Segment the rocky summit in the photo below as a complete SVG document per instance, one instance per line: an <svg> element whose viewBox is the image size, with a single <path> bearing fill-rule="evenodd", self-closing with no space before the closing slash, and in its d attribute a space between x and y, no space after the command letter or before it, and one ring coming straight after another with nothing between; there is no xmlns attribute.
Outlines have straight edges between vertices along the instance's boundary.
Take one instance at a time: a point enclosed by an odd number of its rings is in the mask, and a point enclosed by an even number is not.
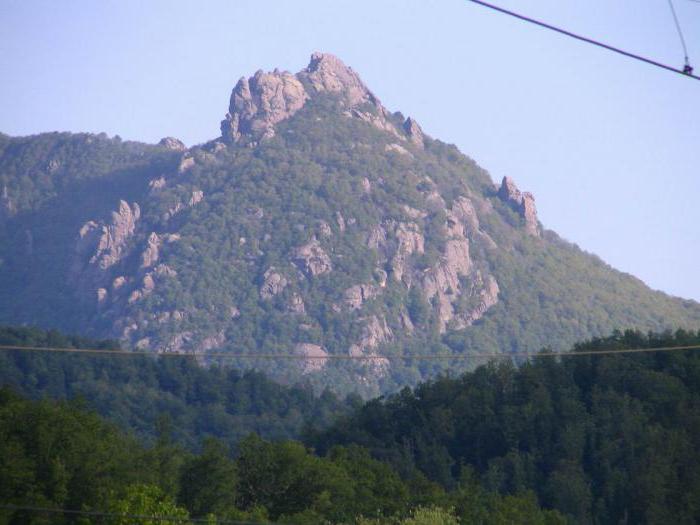
<svg viewBox="0 0 700 525"><path fill-rule="evenodd" d="M171 136L152 146L93 134L48 133L30 137L0 137L0 322L36 325L120 340L127 348L195 354L205 364L211 351L229 353L234 364L259 368L288 381L301 379L347 392L377 393L442 372L473 367L479 360L427 362L409 359L412 354L438 353L465 356L474 353L567 348L574 341L625 329L698 328L700 305L650 290L640 280L619 272L546 229L538 220L534 197L506 177L497 185L486 171L454 147L428 136L415 119L386 109L355 72L332 54L314 53L308 66L298 73L260 71L235 83L219 137L191 148ZM296 355L296 360L235 360L236 354ZM332 360L332 356L363 357L356 361Z"/></svg>

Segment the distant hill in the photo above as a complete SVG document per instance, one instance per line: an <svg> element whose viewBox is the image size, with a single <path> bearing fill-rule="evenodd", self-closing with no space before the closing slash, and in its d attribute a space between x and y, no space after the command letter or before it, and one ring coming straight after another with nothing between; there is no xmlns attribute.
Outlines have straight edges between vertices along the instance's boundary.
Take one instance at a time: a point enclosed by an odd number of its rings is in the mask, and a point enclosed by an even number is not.
<svg viewBox="0 0 700 525"><path fill-rule="evenodd" d="M280 380L305 378L317 386L374 394L415 382L441 371L475 365L386 360L389 354L504 352L552 347L561 350L580 340L627 328L657 330L700 327L700 304L652 291L636 278L617 271L548 230L537 219L534 197L506 178L499 184L458 149L427 136L415 120L387 111L353 71L332 55L314 54L308 67L297 74L275 71L241 79L234 88L220 138L189 148L171 137L151 146L100 135L53 133L17 138L0 135L0 323L37 325L100 338L114 338L139 349L195 353L205 361L207 352L298 354L302 359L235 363L262 369ZM342 364L318 359L328 354L362 356L372 359Z"/></svg>

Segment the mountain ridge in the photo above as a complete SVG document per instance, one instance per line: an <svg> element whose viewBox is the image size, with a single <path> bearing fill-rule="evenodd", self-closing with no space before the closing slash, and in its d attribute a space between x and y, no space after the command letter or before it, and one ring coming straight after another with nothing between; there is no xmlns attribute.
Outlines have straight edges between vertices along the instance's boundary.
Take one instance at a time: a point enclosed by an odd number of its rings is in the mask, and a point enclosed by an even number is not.
<svg viewBox="0 0 700 525"><path fill-rule="evenodd" d="M140 349L196 353L204 360L211 349L226 349L232 353L293 353L314 358L297 364L253 362L276 377L306 377L321 384L376 393L457 366L390 362L382 355L430 351L467 353L558 348L620 328L659 330L700 325L700 305L656 292L561 239L538 222L533 195L520 191L510 177L495 185L489 174L456 148L427 136L414 119L388 111L352 70L332 55L315 53L308 67L295 75L277 70L241 79L233 89L220 138L190 148L170 136L153 146L99 136L49 134L28 138L0 137L0 233L3 274L0 278L0 321L11 323L31 323L119 339ZM340 365L317 358L336 353L365 358L363 362Z"/></svg>

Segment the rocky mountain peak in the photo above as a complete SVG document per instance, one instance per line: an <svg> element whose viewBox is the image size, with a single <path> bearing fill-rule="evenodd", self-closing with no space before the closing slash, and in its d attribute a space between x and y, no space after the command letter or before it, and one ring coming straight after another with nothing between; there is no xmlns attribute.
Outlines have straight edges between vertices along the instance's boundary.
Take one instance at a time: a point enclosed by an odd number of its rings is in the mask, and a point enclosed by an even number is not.
<svg viewBox="0 0 700 525"><path fill-rule="evenodd" d="M394 135L398 139L409 141L420 148L423 144L423 132L415 121L409 118L400 130L390 121L388 113L377 98L362 81L357 73L332 54L316 52L312 55L308 66L297 74L276 70L269 72L257 71L253 77L240 79L232 91L227 115L221 123L222 140L230 145L246 138L253 147L261 140L274 137L276 124L294 115L314 94L331 93L338 96L346 116L360 119Z"/></svg>
<svg viewBox="0 0 700 525"><path fill-rule="evenodd" d="M317 92L325 92L338 93L342 95L346 104L351 108L367 102L379 107L380 103L376 97L364 84L356 72L351 68L347 66L338 58L332 54L315 52L311 57L309 65L297 75L301 79L306 80L313 90Z"/></svg>

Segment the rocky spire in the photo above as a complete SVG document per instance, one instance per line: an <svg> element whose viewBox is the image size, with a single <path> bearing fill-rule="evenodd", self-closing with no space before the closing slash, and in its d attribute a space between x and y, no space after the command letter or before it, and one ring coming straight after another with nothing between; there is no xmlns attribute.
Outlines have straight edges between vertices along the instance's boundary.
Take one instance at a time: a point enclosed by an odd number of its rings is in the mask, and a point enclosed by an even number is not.
<svg viewBox="0 0 700 525"><path fill-rule="evenodd" d="M345 65L342 61L332 54L315 52L311 57L309 65L296 76L306 81L313 91L320 92L340 93L348 107L354 107L364 103L370 103L381 108L379 100L365 85L353 69Z"/></svg>
<svg viewBox="0 0 700 525"><path fill-rule="evenodd" d="M417 146L422 147L424 146L424 135L422 129L414 119L410 117L408 117L403 124L403 128L407 135L410 141Z"/></svg>
<svg viewBox="0 0 700 525"><path fill-rule="evenodd" d="M534 196L528 192L520 192L512 179L507 176L503 178L498 194L499 198L508 204L524 218L525 222L525 228L528 234L539 237L540 233Z"/></svg>
<svg viewBox="0 0 700 525"><path fill-rule="evenodd" d="M232 91L227 116L221 123L222 140L230 145L245 138L254 146L261 140L274 136L276 124L290 117L302 108L309 98L323 92L337 94L348 116L359 118L395 135L399 138L406 138L418 145L422 145L423 135L415 120L409 119L403 134L389 121L387 112L378 99L365 85L355 71L333 55L325 53L314 53L307 67L295 75L277 70L270 72L258 71L253 77L240 79ZM375 108L369 112L360 108L368 103Z"/></svg>

